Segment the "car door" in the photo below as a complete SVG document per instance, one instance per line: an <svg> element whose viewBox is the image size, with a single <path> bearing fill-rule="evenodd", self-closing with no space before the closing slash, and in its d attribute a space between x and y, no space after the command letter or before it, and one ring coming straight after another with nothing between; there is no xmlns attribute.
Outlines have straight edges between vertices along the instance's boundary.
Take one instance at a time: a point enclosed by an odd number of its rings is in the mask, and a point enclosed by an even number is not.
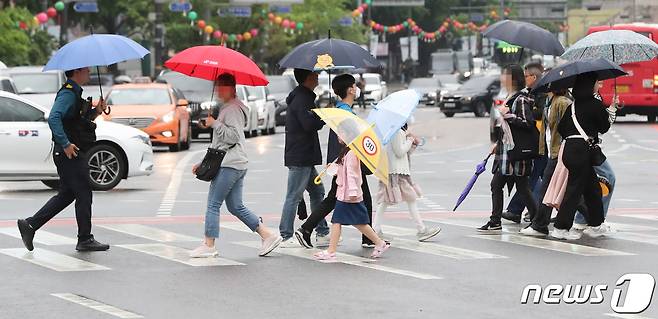
<svg viewBox="0 0 658 319"><path fill-rule="evenodd" d="M56 175L55 169L50 154L52 146L50 129L42 111L24 102L5 96L0 96L0 148L7 154L0 157L0 176L6 179L19 176L43 176Z"/></svg>

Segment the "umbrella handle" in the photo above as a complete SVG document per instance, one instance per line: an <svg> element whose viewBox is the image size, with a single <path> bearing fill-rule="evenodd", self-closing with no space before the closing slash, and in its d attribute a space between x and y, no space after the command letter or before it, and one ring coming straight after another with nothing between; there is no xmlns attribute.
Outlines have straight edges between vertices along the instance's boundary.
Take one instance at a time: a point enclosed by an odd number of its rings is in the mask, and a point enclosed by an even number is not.
<svg viewBox="0 0 658 319"><path fill-rule="evenodd" d="M315 185L320 185L322 182L322 178L326 173L328 166L327 166L315 177L314 182Z"/></svg>

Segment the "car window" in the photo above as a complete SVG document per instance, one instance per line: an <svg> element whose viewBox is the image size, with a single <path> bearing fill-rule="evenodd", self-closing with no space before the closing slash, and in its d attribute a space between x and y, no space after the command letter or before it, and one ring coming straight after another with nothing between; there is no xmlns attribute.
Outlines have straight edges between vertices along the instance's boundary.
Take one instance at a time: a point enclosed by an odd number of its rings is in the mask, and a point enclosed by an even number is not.
<svg viewBox="0 0 658 319"><path fill-rule="evenodd" d="M364 77L365 83L368 84L374 84L379 85L381 81L380 81L378 77Z"/></svg>
<svg viewBox="0 0 658 319"><path fill-rule="evenodd" d="M117 89L113 89L110 93L107 100L107 104L112 105L168 105L172 104L171 97L167 88L150 88L129 89L119 88Z"/></svg>
<svg viewBox="0 0 658 319"><path fill-rule="evenodd" d="M257 100L261 100L265 99L265 97L264 90L260 87L247 86L245 87L247 90L247 95L250 96L255 96Z"/></svg>
<svg viewBox="0 0 658 319"><path fill-rule="evenodd" d="M246 101L247 99L245 94L245 90L244 87L238 87L236 88L238 99L242 101Z"/></svg>
<svg viewBox="0 0 658 319"><path fill-rule="evenodd" d="M55 93L60 89L59 74L55 73L16 73L11 75L19 94L34 94Z"/></svg>
<svg viewBox="0 0 658 319"><path fill-rule="evenodd" d="M291 83L289 79L286 77L279 77L277 78L271 78L269 83L267 87L270 91L272 93L287 93L291 91L294 87L291 87Z"/></svg>
<svg viewBox="0 0 658 319"><path fill-rule="evenodd" d="M475 77L477 78L472 78L465 82L461 88L464 89L478 89L483 90L485 89L493 82L494 78L492 77Z"/></svg>
<svg viewBox="0 0 658 319"><path fill-rule="evenodd" d="M45 113L27 104L17 100L9 98L4 97L0 97L0 122L33 122L42 120Z"/></svg>
<svg viewBox="0 0 658 319"><path fill-rule="evenodd" d="M0 81L0 90L13 93L16 93L13 88L9 79L2 79L4 80Z"/></svg>

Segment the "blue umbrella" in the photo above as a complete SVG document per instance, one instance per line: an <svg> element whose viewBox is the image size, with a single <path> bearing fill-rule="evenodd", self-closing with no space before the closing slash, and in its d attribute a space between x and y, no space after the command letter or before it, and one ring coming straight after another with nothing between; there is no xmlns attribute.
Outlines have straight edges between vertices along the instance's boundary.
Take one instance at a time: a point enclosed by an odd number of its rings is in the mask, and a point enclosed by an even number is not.
<svg viewBox="0 0 658 319"><path fill-rule="evenodd" d="M487 162L493 153L491 153L486 157L484 161L477 165L475 173L471 178L467 184L465 188L458 199L456 204L453 209L454 212L459 206L466 198L469 193L473 187L479 176L479 175L483 173L486 169Z"/></svg>
<svg viewBox="0 0 658 319"><path fill-rule="evenodd" d="M416 90L408 89L391 94L374 106L367 119L367 122L374 125L374 129L376 133L381 139L383 144L387 144L397 131L406 123L413 113L419 103L420 96Z"/></svg>

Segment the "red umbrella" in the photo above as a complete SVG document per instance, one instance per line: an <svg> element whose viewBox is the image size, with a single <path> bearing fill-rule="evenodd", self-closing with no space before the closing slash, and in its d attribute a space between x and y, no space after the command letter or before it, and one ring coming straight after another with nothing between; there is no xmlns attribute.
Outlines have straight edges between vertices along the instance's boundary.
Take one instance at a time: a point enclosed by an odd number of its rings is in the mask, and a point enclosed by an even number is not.
<svg viewBox="0 0 658 319"><path fill-rule="evenodd" d="M256 64L250 59L244 55L234 50L221 46L196 46L184 50L165 62L165 67L177 72L193 77L214 81L220 74L227 73L234 75L237 83L250 86L263 86L269 83L266 77Z"/></svg>

